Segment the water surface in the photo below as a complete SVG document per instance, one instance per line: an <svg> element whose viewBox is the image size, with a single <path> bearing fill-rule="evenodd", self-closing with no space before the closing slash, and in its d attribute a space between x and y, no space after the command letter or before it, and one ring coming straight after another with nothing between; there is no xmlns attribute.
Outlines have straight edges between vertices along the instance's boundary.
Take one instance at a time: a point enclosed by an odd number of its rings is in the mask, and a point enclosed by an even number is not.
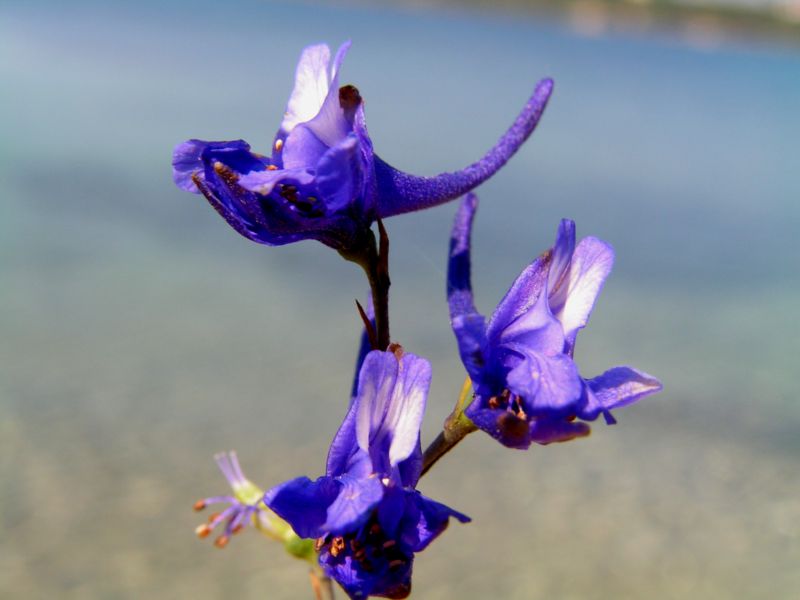
<svg viewBox="0 0 800 600"><path fill-rule="evenodd" d="M352 300L366 291L357 270L314 242L270 249L248 243L227 227L201 199L173 189L168 158L175 143L187 138L244 139L265 150L284 110L297 54L310 41L355 42L342 72L366 97L369 128L379 155L399 167L426 175L459 168L482 154L510 122L540 76L554 76L557 90L538 132L502 174L483 187L475 237L475 280L480 307L490 310L522 267L552 242L558 218L575 218L580 234L601 236L617 248L617 265L577 349L582 372L589 377L614 364L631 363L664 379L665 393L620 412L617 427L596 426L591 439L513 453L476 434L423 481L422 491L473 516L473 525L454 526L417 561L414 587L418 598L796 598L800 555L800 411L793 385L800 335L797 237L800 189L800 54L730 46L707 52L640 38L582 38L551 24L439 14L250 2L144 3L120 7L100 4L4 5L0 25L0 72L5 90L0 129L0 274L0 596L34 598L309 598L305 570L255 535L243 535L222 552L193 538L193 500L224 488L210 456L235 446L250 477L264 486L323 470L325 449L345 409L358 323ZM423 438L432 440L463 378L447 320L443 289L447 237L454 205L391 220L394 338L434 363L434 380Z"/></svg>

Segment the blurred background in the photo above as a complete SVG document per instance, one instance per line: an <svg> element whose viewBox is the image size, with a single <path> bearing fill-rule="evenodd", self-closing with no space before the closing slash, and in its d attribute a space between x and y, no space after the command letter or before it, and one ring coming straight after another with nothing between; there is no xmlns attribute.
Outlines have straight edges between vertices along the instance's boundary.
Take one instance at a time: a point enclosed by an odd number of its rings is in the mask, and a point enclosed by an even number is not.
<svg viewBox="0 0 800 600"><path fill-rule="evenodd" d="M366 295L358 269L313 241L274 249L258 246L236 235L200 197L179 192L171 182L170 152L189 137L247 140L265 152L281 119L300 49L311 42L354 40L341 81L357 85L366 101L369 127L378 154L396 166L422 175L460 168L483 154L511 122L540 77L554 76L557 88L538 131L503 171L479 190L482 201L474 238L474 279L479 307L490 312L521 268L551 244L559 218L575 218L580 235L600 236L617 248L616 267L578 344L577 359L585 377L626 362L661 377L665 392L617 412L618 426L596 425L590 439L520 452L505 450L482 434L470 437L421 482L421 491L474 517L472 525L454 525L416 561L415 599L796 598L800 595L800 407L794 388L800 347L800 255L795 247L800 227L800 5L797 1L659 2L399 3L147 2L4 2L0 8L0 184L0 596L7 598L311 598L305 566L250 531L221 551L195 538L195 499L227 491L211 455L236 447L247 475L264 488L301 474L321 475L326 449L346 406L359 323L352 299ZM434 438L464 378L448 322L443 288L447 240L455 204L391 220L394 338L433 362L434 378L422 442Z"/></svg>

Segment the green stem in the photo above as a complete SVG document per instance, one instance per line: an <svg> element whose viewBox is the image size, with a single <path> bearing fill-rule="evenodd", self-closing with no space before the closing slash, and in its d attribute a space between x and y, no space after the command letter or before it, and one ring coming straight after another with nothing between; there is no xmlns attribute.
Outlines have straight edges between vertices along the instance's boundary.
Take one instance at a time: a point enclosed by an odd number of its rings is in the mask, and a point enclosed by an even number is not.
<svg viewBox="0 0 800 600"><path fill-rule="evenodd" d="M469 434L478 429L473 422L463 413L472 397L472 386L469 377L467 377L462 388L456 407L446 420L442 431L423 453L423 464L421 476L426 474L432 468L434 464L452 449Z"/></svg>

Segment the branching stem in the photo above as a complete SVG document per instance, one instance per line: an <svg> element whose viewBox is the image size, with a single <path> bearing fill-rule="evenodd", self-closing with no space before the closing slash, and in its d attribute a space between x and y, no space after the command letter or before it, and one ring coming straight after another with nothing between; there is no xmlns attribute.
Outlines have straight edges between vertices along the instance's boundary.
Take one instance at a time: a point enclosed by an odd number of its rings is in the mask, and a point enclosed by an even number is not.
<svg viewBox="0 0 800 600"><path fill-rule="evenodd" d="M456 407L446 420L442 431L423 453L423 465L421 475L425 475L435 463L451 450L470 433L478 429L463 412L472 399L472 384L468 376L462 388Z"/></svg>

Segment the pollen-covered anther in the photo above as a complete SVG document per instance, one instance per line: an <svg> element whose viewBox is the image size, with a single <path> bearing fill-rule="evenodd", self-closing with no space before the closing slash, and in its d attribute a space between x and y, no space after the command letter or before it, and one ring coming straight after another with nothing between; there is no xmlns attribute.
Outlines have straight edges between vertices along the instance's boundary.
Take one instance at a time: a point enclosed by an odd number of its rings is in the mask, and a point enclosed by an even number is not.
<svg viewBox="0 0 800 600"><path fill-rule="evenodd" d="M213 512L215 513L211 513L208 517L208 522L210 523L216 520L217 520L221 513L217 512Z"/></svg>
<svg viewBox="0 0 800 600"><path fill-rule="evenodd" d="M278 170L278 168L277 166L273 164L270 164L266 166L265 169L269 171L273 171Z"/></svg>
<svg viewBox="0 0 800 600"><path fill-rule="evenodd" d="M232 535L235 535L239 533L244 529L244 525L240 523L233 527L232 532L231 530Z"/></svg>
<svg viewBox="0 0 800 600"><path fill-rule="evenodd" d="M239 177L231 168L219 161L216 161L213 166L214 170L221 179L229 186L234 186L238 183Z"/></svg>
<svg viewBox="0 0 800 600"><path fill-rule="evenodd" d="M214 544L216 547L221 549L225 547L228 543L229 541L229 537L225 535L221 535L215 539Z"/></svg>
<svg viewBox="0 0 800 600"><path fill-rule="evenodd" d="M279 152L282 148L284 143L282 139L277 139L274 144L274 149Z"/></svg>
<svg viewBox="0 0 800 600"><path fill-rule="evenodd" d="M326 543L326 536L316 538L314 546L315 551L319 552L323 547Z"/></svg>
<svg viewBox="0 0 800 600"><path fill-rule="evenodd" d="M193 508L194 510L199 512L206 508L206 504L204 500L199 500L194 503Z"/></svg>
<svg viewBox="0 0 800 600"><path fill-rule="evenodd" d="M343 537L339 536L340 537L334 537L331 542L330 553L333 557L337 557L345 548L345 543Z"/></svg>
<svg viewBox="0 0 800 600"><path fill-rule="evenodd" d="M194 530L198 538L202 539L206 538L210 534L212 530L208 524L201 524Z"/></svg>

